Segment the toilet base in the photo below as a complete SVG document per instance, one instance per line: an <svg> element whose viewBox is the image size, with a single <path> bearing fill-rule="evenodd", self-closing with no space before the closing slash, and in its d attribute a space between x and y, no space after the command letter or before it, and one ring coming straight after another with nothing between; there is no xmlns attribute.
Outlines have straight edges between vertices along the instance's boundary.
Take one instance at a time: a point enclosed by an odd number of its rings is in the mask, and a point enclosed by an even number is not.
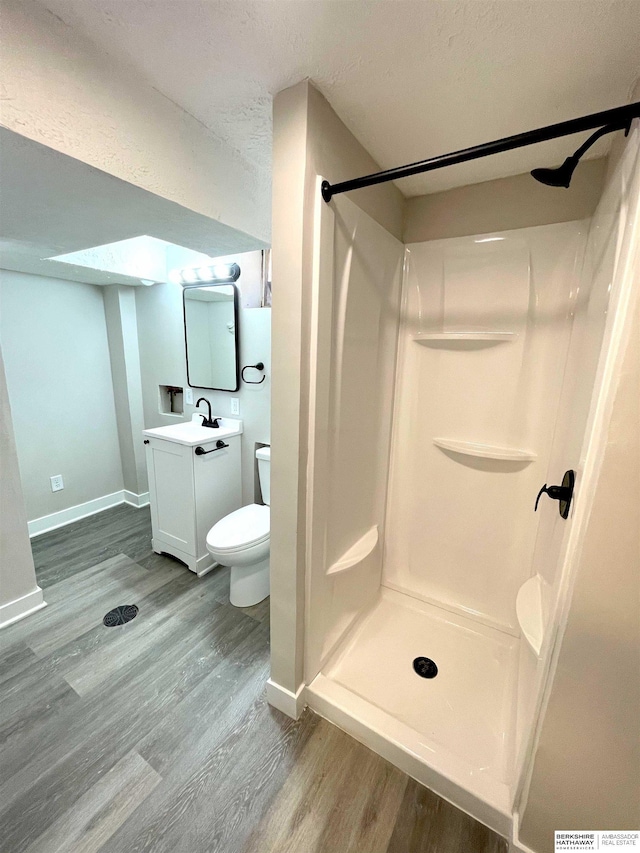
<svg viewBox="0 0 640 853"><path fill-rule="evenodd" d="M266 598L270 591L269 558L248 566L230 566L230 603L237 607L249 607L257 604Z"/></svg>

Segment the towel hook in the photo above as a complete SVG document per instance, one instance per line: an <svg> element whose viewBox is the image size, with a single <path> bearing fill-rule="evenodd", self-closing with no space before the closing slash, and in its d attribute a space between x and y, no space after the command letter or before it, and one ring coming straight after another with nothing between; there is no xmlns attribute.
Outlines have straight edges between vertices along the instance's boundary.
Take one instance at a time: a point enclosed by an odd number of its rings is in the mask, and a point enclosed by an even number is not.
<svg viewBox="0 0 640 853"><path fill-rule="evenodd" d="M247 384L260 384L265 381L266 376L263 375L261 379L257 381L252 381L244 379L244 374L245 370L250 369L256 369L260 371L264 370L264 362L259 362L254 365L247 365L242 368L241 372L241 376L242 380Z"/></svg>

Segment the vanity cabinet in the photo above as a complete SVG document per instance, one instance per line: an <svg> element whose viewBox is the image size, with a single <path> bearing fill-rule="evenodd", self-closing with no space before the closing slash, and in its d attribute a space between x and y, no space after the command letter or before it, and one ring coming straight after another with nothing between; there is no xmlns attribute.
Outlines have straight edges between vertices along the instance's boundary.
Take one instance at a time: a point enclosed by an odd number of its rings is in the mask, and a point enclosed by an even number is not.
<svg viewBox="0 0 640 853"><path fill-rule="evenodd" d="M171 437L179 427L168 427L144 431L148 472L152 527L152 548L157 553L167 553L176 557L200 577L216 565L206 547L206 537L213 524L242 505L241 484L241 434L229 435L227 430L207 430L203 439L196 443L177 441ZM221 440L227 446L217 450L215 442ZM197 447L206 453L196 454Z"/></svg>

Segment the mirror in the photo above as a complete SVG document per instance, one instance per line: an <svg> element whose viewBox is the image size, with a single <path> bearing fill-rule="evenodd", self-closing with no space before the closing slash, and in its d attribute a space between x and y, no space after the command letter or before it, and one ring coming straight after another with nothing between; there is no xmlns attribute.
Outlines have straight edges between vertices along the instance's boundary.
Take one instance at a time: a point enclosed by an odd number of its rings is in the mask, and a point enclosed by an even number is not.
<svg viewBox="0 0 640 853"><path fill-rule="evenodd" d="M188 382L190 386L214 390L237 391L239 386L238 341L238 292L235 285L225 284L184 287L183 294L184 317Z"/></svg>

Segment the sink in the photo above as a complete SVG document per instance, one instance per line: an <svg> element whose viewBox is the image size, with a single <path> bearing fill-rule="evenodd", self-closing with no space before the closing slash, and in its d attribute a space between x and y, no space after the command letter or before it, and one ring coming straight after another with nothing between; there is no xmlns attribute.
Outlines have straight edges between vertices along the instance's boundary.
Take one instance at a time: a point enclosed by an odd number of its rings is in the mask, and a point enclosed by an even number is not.
<svg viewBox="0 0 640 853"><path fill-rule="evenodd" d="M144 430L144 436L173 442L180 444L191 446L201 445L210 442L242 434L243 430L243 420L219 417L220 428L202 427L200 416L194 415L191 421L185 422L179 424Z"/></svg>

